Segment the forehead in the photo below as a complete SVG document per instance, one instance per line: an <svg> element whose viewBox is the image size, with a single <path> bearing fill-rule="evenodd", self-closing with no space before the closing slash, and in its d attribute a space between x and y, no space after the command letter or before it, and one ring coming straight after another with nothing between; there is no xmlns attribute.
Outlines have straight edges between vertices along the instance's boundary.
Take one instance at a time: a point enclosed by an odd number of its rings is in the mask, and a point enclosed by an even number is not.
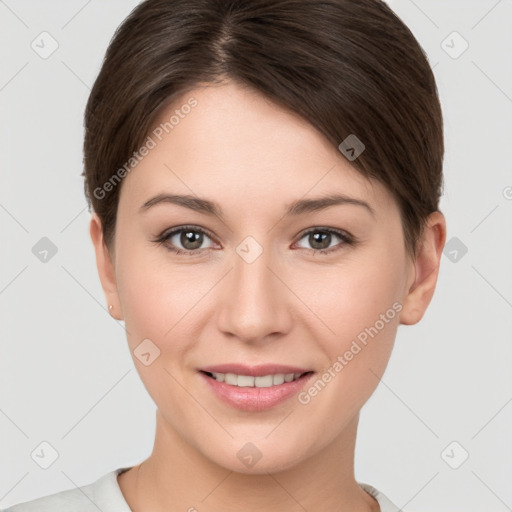
<svg viewBox="0 0 512 512"><path fill-rule="evenodd" d="M197 195L202 197L219 198L219 202L233 202L246 207L249 199L254 212L256 207L271 208L277 203L287 203L301 197L336 192L365 199L377 208L386 206L391 197L381 184L363 177L320 131L297 114L281 107L255 91L232 82L219 85L204 85L187 92L167 106L156 121L150 133L152 148L128 174L122 187L120 201L142 204L149 196L164 192Z"/></svg>

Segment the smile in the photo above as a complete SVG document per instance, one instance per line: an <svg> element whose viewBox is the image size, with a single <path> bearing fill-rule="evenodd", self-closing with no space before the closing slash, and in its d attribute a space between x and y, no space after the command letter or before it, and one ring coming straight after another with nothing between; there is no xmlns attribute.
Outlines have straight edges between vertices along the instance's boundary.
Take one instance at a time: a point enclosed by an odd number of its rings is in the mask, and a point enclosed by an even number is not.
<svg viewBox="0 0 512 512"><path fill-rule="evenodd" d="M201 370L197 373L216 398L233 408L250 412L260 412L271 409L279 404L289 400L300 392L314 375L313 371L298 373L279 373L254 376L230 373L224 373Z"/></svg>
<svg viewBox="0 0 512 512"><path fill-rule="evenodd" d="M285 373L272 374L261 376L238 375L233 373L203 372L218 382L223 382L231 386L244 387L250 387L265 388L280 385L286 382L291 382L300 378L305 373L291 373L283 374Z"/></svg>

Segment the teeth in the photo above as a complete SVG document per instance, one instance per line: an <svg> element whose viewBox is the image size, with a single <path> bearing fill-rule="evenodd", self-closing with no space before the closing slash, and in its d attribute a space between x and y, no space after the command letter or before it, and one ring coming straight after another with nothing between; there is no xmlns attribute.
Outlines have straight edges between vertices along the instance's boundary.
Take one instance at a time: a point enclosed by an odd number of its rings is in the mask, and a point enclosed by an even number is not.
<svg viewBox="0 0 512 512"><path fill-rule="evenodd" d="M279 385L284 383L285 375L283 374L277 374L273 376L273 385Z"/></svg>
<svg viewBox="0 0 512 512"><path fill-rule="evenodd" d="M238 385L238 380L236 375L228 373L224 375L224 380L226 383L227 384L234 385Z"/></svg>
<svg viewBox="0 0 512 512"><path fill-rule="evenodd" d="M263 388L282 384L285 382L290 382L299 378L302 374L300 373L278 374L254 377L255 376L238 375L230 373L222 374L224 373L212 373L213 377L220 382L224 382L227 384L240 387L258 387Z"/></svg>
<svg viewBox="0 0 512 512"><path fill-rule="evenodd" d="M229 383L233 385L237 385L240 387L250 387L255 385L255 378L250 376L241 376L243 375L237 376L231 373L232 377L231 376L230 379Z"/></svg>

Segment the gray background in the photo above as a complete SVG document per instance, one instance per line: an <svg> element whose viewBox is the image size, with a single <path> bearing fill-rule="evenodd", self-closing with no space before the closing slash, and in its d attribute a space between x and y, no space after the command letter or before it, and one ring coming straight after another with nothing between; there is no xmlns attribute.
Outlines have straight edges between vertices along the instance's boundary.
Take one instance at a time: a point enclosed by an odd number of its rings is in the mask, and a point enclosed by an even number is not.
<svg viewBox="0 0 512 512"><path fill-rule="evenodd" d="M0 270L1 346L0 369L0 508L93 481L117 467L136 464L150 454L154 435L155 407L141 383L130 356L122 324L108 316L88 232L89 219L80 174L82 167L82 119L85 103L114 30L138 1L115 0L22 1L0 1L0 208L2 248ZM512 511L512 265L511 219L512 215L512 38L512 0L394 0L389 2L425 48L438 82L445 119L446 143L445 190L440 207L448 219L448 248L442 260L438 289L427 314L419 325L400 327L393 356L379 386L362 411L356 454L356 479L375 486L408 511ZM51 39L38 35L46 30L59 45L53 54L43 59L31 46L32 42L51 50ZM44 263L36 255L45 236L58 248ZM46 470L39 466L51 462L51 449L40 443L49 442L59 456ZM46 460L30 456L44 449ZM459 56L465 39L470 47Z"/></svg>

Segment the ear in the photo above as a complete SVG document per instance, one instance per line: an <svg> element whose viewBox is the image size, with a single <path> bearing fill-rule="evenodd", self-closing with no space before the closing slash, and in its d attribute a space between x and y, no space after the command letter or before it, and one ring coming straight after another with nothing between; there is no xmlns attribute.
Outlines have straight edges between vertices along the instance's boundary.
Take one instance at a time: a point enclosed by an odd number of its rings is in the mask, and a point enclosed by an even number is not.
<svg viewBox="0 0 512 512"><path fill-rule="evenodd" d="M446 222L442 212L436 211L428 216L421 238L418 243L418 251L415 259L411 264L411 278L409 282L409 290L403 301L400 319L400 324L413 325L420 321L424 314L433 296L438 277L439 267L443 249L446 239Z"/></svg>
<svg viewBox="0 0 512 512"><path fill-rule="evenodd" d="M106 300L108 305L114 305L109 312L116 320L123 320L118 292L114 265L112 261L112 257L106 245L104 240L101 220L95 212L93 212L90 223L90 236L95 249L97 269Z"/></svg>

